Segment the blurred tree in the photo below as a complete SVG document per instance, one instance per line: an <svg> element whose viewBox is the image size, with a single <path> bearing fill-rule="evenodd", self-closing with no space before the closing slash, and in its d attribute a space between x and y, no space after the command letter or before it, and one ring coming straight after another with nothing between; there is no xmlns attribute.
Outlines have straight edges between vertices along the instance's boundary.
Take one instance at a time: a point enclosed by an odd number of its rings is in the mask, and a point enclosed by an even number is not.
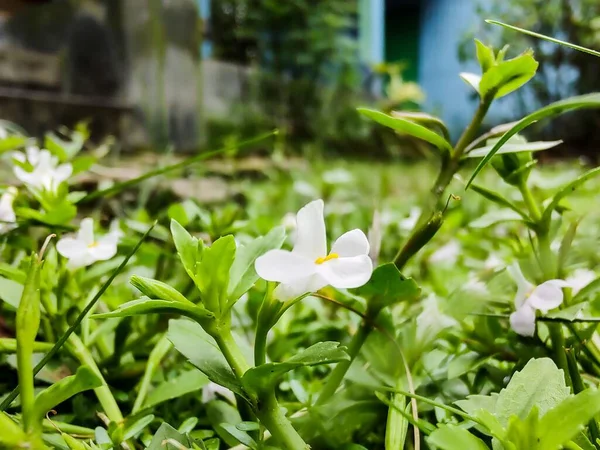
<svg viewBox="0 0 600 450"><path fill-rule="evenodd" d="M476 37L485 42L499 48L508 43L513 48L519 50L530 47L534 50L536 59L541 63L537 75L520 94L521 111L515 111L515 117L538 107L569 96L600 90L600 59L595 57L500 27L486 24L483 19L493 19L594 49L600 48L600 0L484 0L478 4L478 13L482 20L476 21L476 26L469 31L459 49L459 55L464 61L476 58L472 39ZM600 136L596 131L600 125L600 113L593 111L585 111L563 117L553 122L551 127L546 126L539 130L548 138L558 136L577 146L585 153L595 156L600 140Z"/></svg>

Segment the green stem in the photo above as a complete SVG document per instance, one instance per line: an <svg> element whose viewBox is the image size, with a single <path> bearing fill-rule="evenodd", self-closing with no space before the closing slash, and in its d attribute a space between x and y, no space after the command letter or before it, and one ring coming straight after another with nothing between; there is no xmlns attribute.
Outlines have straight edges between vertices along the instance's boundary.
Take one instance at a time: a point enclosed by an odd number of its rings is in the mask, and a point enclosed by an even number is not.
<svg viewBox="0 0 600 450"><path fill-rule="evenodd" d="M132 411L133 414L137 413L142 407L147 395L154 373L164 357L168 353L172 346L171 342L164 335L158 342L152 350L148 358L146 367Z"/></svg>
<svg viewBox="0 0 600 450"><path fill-rule="evenodd" d="M335 393L341 384L349 368L359 353L362 346L371 332L373 328L367 321L363 321L361 326L354 336L348 347L348 353L350 357L350 360L339 362L328 378L326 383L317 400L316 404L321 405L327 402Z"/></svg>
<svg viewBox="0 0 600 450"><path fill-rule="evenodd" d="M429 235L425 235L430 231L424 226L434 213L454 175L458 172L463 154L468 145L474 140L492 102L494 96L489 96L481 100L471 122L459 139L450 157L444 160L439 174L431 191L429 199L407 241L412 245L417 242L419 247L409 252L405 251L404 247L399 250L394 261L395 265L401 270L411 257L427 244L433 237L437 231Z"/></svg>
<svg viewBox="0 0 600 450"><path fill-rule="evenodd" d="M228 327L224 329L221 329L219 333L215 333L213 337L217 343L221 351L237 377L239 380L250 367L246 359L239 348L233 337L229 328Z"/></svg>
<svg viewBox="0 0 600 450"><path fill-rule="evenodd" d="M269 328L264 326L259 322L257 326L256 331L254 349L254 362L255 366L262 365L266 363L266 347Z"/></svg>
<svg viewBox="0 0 600 450"><path fill-rule="evenodd" d="M123 416L117 403L94 359L77 334L73 332L68 339L68 349L72 354L80 363L88 366L102 381L102 386L98 387L94 391L107 417L112 421L119 423L123 421Z"/></svg>
<svg viewBox="0 0 600 450"><path fill-rule="evenodd" d="M272 436L288 450L307 450L309 447L295 429L282 411L277 401L274 391L272 390L259 396L259 405L257 415L260 420L270 432Z"/></svg>

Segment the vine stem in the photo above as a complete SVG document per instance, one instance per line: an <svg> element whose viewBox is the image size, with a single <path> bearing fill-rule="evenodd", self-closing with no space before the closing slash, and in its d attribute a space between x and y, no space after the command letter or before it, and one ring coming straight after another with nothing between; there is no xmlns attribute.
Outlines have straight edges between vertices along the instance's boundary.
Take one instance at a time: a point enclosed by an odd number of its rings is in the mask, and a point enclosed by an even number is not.
<svg viewBox="0 0 600 450"><path fill-rule="evenodd" d="M270 432L273 437L282 444L288 450L307 450L309 447L295 429L289 420L282 411L280 406L277 401L274 390L259 394L259 407L257 412L257 416Z"/></svg>

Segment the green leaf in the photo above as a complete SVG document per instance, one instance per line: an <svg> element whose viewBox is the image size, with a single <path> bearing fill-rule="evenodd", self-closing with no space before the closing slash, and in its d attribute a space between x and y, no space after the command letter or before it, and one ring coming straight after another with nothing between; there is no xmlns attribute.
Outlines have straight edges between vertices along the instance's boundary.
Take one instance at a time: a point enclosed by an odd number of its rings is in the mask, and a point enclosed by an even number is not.
<svg viewBox="0 0 600 450"><path fill-rule="evenodd" d="M492 93L495 99L500 98L512 92L520 87L528 81L535 75L538 65L537 61L534 59L532 51L528 51L512 59L496 63L496 64L483 74L479 87L480 96L483 98Z"/></svg>
<svg viewBox="0 0 600 450"><path fill-rule="evenodd" d="M102 385L102 380L93 370L86 366L81 366L74 375L66 377L39 393L35 399L35 404L36 418L41 422L45 415L57 405L83 391L94 389Z"/></svg>
<svg viewBox="0 0 600 450"><path fill-rule="evenodd" d="M462 80L467 84L473 88L478 94L479 92L479 87L481 80L481 76L477 74L466 72L461 72L459 75Z"/></svg>
<svg viewBox="0 0 600 450"><path fill-rule="evenodd" d="M189 437L179 432L166 422L163 422L155 434L150 444L145 450L181 450L181 448L169 443L168 440L172 440L181 444L186 448L192 448L192 442Z"/></svg>
<svg viewBox="0 0 600 450"><path fill-rule="evenodd" d="M192 369L181 374L174 378L164 382L155 387L149 394L144 404L144 408L148 408L172 399L180 397L189 393L198 391L209 382L209 378L197 369Z"/></svg>
<svg viewBox="0 0 600 450"><path fill-rule="evenodd" d="M219 400L209 402L206 406L206 412L209 422L217 433L231 448L238 444L239 440L229 432L224 425L228 424L234 427L239 423L243 421L237 409L228 403L220 400Z"/></svg>
<svg viewBox="0 0 600 450"><path fill-rule="evenodd" d="M408 120L390 116L382 112L366 108L358 108L357 111L363 115L375 121L396 131L416 137L430 143L441 150L451 152L452 150L452 146L448 141L438 134L423 126L417 124Z"/></svg>
<svg viewBox="0 0 600 450"><path fill-rule="evenodd" d="M496 224L504 222L519 221L523 221L523 216L515 211L511 209L492 209L491 211L476 219L469 223L469 227L474 228L479 228L483 229Z"/></svg>
<svg viewBox="0 0 600 450"><path fill-rule="evenodd" d="M6 152L11 151L23 146L27 142L27 138L20 136L9 136L0 140L0 155Z"/></svg>
<svg viewBox="0 0 600 450"><path fill-rule="evenodd" d="M477 59L479 63L483 73L487 72L491 67L495 65L496 61L493 49L487 46L477 39L475 39L476 53Z"/></svg>
<svg viewBox="0 0 600 450"><path fill-rule="evenodd" d="M547 412L569 396L570 390L566 385L563 371L558 369L553 361L549 358L531 359L522 370L514 374L507 387L500 392L497 400L495 414L501 425L506 427L511 416L516 416L523 420L527 418L533 407L537 406L540 416L543 417Z"/></svg>
<svg viewBox="0 0 600 450"><path fill-rule="evenodd" d="M464 411L474 416L476 412L482 409L493 413L495 411L498 394L497 393L493 393L489 395L469 395L465 400L461 400L453 402L458 406Z"/></svg>
<svg viewBox="0 0 600 450"><path fill-rule="evenodd" d="M216 314L221 314L225 312L227 305L228 296L227 295L230 275L229 275L236 253L236 245L234 237L231 234L220 238L204 250L201 261L197 268L197 284L202 296L202 301L208 309Z"/></svg>
<svg viewBox="0 0 600 450"><path fill-rule="evenodd" d="M485 198L501 206L509 208L514 211L518 214L525 220L529 220L529 218L525 212L521 211L521 209L509 200L504 197L500 194L484 187L476 184L472 184L471 187L473 190Z"/></svg>
<svg viewBox="0 0 600 450"><path fill-rule="evenodd" d="M506 24L495 20L486 20L487 23L498 25L516 31L538 38L542 39L561 45L583 52L599 57L600 57L600 52L596 51L592 49L577 45L564 41L541 34L521 28L511 25Z"/></svg>
<svg viewBox="0 0 600 450"><path fill-rule="evenodd" d="M402 301L415 299L420 293L421 289L412 278L408 278L404 277L393 263L387 263L376 268L373 273L368 283L358 289L359 295L370 298L369 304L371 307L381 309L385 307Z"/></svg>
<svg viewBox="0 0 600 450"><path fill-rule="evenodd" d="M178 351L183 354L186 358L212 381L231 390L241 396L246 397L246 395L214 339L204 331L198 323L183 319L170 319L167 337Z"/></svg>
<svg viewBox="0 0 600 450"><path fill-rule="evenodd" d="M577 178L559 189L554 195L550 203L544 211L542 220L549 224L553 211L558 208L560 201L568 195L572 194L577 188L587 181L600 173L600 167L598 167L588 171Z"/></svg>
<svg viewBox="0 0 600 450"><path fill-rule="evenodd" d="M126 422L125 424L125 428L123 436L123 440L127 440L135 437L143 431L149 424L153 422L155 416L151 414L142 417L130 424Z"/></svg>
<svg viewBox="0 0 600 450"><path fill-rule="evenodd" d="M167 284L160 281L135 275L130 278L130 283L146 296L153 299L158 299L174 301L185 304L194 305L187 298L174 288Z"/></svg>
<svg viewBox="0 0 600 450"><path fill-rule="evenodd" d="M0 299L4 301L14 308L14 310L18 308L23 291L24 285L15 281L0 277Z"/></svg>
<svg viewBox="0 0 600 450"><path fill-rule="evenodd" d="M559 140L555 141L539 141L516 144L507 143L502 146L501 149L496 152L497 155L502 154L524 152L534 152L546 150L561 144L563 140ZM492 144L477 148L465 155L466 158L480 158L484 157L495 148L495 144Z"/></svg>
<svg viewBox="0 0 600 450"><path fill-rule="evenodd" d="M176 249L184 268L190 277L195 282L197 282L197 265L201 258L204 246L202 241L190 235L184 227L179 224L176 220L171 220L171 225L170 227Z"/></svg>
<svg viewBox="0 0 600 450"><path fill-rule="evenodd" d="M493 149L489 152L479 164L471 176L467 184L466 188L468 188L478 174L489 162L496 153L510 138L537 121L564 113L575 109L592 108L600 107L600 93L596 93L573 97L553 103L536 111L517 122L510 130L505 133L495 145Z"/></svg>
<svg viewBox="0 0 600 450"><path fill-rule="evenodd" d="M258 445L254 439L247 433L237 428L237 426L227 423L221 423L220 426L222 428L230 434L237 442L242 444L251 449L254 450L258 449Z"/></svg>
<svg viewBox="0 0 600 450"><path fill-rule="evenodd" d="M435 127L439 129L442 133L444 137L447 141L450 141L450 135L448 130L444 122L440 118L423 112L407 111L392 111L390 116L397 118L408 120L415 123L422 124L430 128Z"/></svg>
<svg viewBox="0 0 600 450"><path fill-rule="evenodd" d="M245 388L250 392L259 392L274 385L283 374L296 368L304 366L312 366L332 363L342 361L346 361L350 359L346 352L346 348L335 342L320 342L297 354L285 362L277 363L268 363L248 370L242 377L242 382Z"/></svg>
<svg viewBox="0 0 600 450"><path fill-rule="evenodd" d="M235 259L231 267L230 274L228 292L229 302L231 303L237 300L254 285L259 278L254 268L254 263L257 258L272 249L279 249L285 240L285 231L283 227L276 227L269 232L266 236L260 237L247 244L238 248L235 255Z"/></svg>
<svg viewBox="0 0 600 450"><path fill-rule="evenodd" d="M502 438L505 444L503 448L507 448L508 443L512 444L514 449L525 449L538 450L539 438L538 440L539 415L538 408L534 405L527 416L522 419L516 416L509 417L506 433Z"/></svg>
<svg viewBox="0 0 600 450"><path fill-rule="evenodd" d="M71 141L64 140L54 133L47 133L44 142L44 146L53 154L57 156L62 162L70 160L80 152L83 147L85 140L85 136L81 133L75 131L70 134Z"/></svg>
<svg viewBox="0 0 600 450"><path fill-rule="evenodd" d="M442 450L489 450L488 446L480 439L473 435L466 429L450 425L440 425L427 439L428 443Z"/></svg>
<svg viewBox="0 0 600 450"><path fill-rule="evenodd" d="M138 315L158 313L176 313L193 319L199 321L204 321L208 319L214 319L214 314L207 310L201 305L196 305L190 302L184 303L178 301L151 299L143 296L142 298L125 303L121 305L115 310L110 312L92 315L91 319L102 319L133 316Z"/></svg>
<svg viewBox="0 0 600 450"><path fill-rule="evenodd" d="M12 420L6 413L0 411L0 430L3 430L0 434L0 448L4 447L8 449L25 448L24 444L27 440L27 434L22 430L17 423Z"/></svg>
<svg viewBox="0 0 600 450"><path fill-rule="evenodd" d="M557 406L546 413L542 418L539 425L539 450L556 450L560 448L565 444L576 437L582 427L600 413L600 391L593 389L587 389L574 396L568 398L564 400Z"/></svg>

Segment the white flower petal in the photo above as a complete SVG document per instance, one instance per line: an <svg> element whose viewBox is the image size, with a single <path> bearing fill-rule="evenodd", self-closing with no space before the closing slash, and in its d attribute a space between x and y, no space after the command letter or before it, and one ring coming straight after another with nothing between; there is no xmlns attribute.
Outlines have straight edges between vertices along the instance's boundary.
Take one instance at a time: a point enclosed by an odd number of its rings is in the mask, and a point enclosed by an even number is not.
<svg viewBox="0 0 600 450"><path fill-rule="evenodd" d="M549 280L534 288L531 294L526 301L528 305L545 313L561 305L563 301L563 293L562 288L570 286L563 280Z"/></svg>
<svg viewBox="0 0 600 450"><path fill-rule="evenodd" d="M86 244L80 240L76 239L72 237L64 237L57 242L56 247L57 250L60 255L69 259L78 257L86 253L88 249Z"/></svg>
<svg viewBox="0 0 600 450"><path fill-rule="evenodd" d="M535 310L527 305L525 305L518 309L510 315L510 324L512 329L518 334L524 336L533 336L535 332Z"/></svg>
<svg viewBox="0 0 600 450"><path fill-rule="evenodd" d="M213 382L210 382L202 388L202 403L207 403L211 401L216 399L218 394L228 400L230 403L235 404L236 402L235 398L235 394L230 390Z"/></svg>
<svg viewBox="0 0 600 450"><path fill-rule="evenodd" d="M371 259L365 254L360 256L332 259L318 266L318 271L328 282L332 286L338 288L354 288L362 286L369 281L373 271L373 267Z"/></svg>
<svg viewBox="0 0 600 450"><path fill-rule="evenodd" d="M343 258L364 255L368 254L370 249L369 242L365 234L359 229L355 229L343 234L337 239L332 246L331 253Z"/></svg>
<svg viewBox="0 0 600 450"><path fill-rule="evenodd" d="M588 269L583 268L579 268L574 271L566 280L572 288L572 294L575 295L583 288L585 287L597 278L596 273Z"/></svg>
<svg viewBox="0 0 600 450"><path fill-rule="evenodd" d="M315 292L329 284L320 274L316 273L304 278L296 280L290 283L282 283L276 287L273 294L275 298L281 301L291 300L309 292Z"/></svg>
<svg viewBox="0 0 600 450"><path fill-rule="evenodd" d="M95 260L87 251L83 253L73 257L68 260L67 264L67 268L74 270L79 268L88 266L94 263Z"/></svg>
<svg viewBox="0 0 600 450"><path fill-rule="evenodd" d="M94 244L94 222L92 218L84 218L80 224L80 228L77 235L77 239L89 246Z"/></svg>
<svg viewBox="0 0 600 450"><path fill-rule="evenodd" d="M258 275L265 280L286 283L292 282L309 276L315 273L317 265L310 259L300 254L283 250L276 249L268 252L256 259L255 264L255 269Z"/></svg>
<svg viewBox="0 0 600 450"><path fill-rule="evenodd" d="M517 285L517 292L515 296L514 303L517 310L521 308L524 304L526 300L528 294L533 290L535 286L533 284L526 280L522 272L518 263L514 263L507 267L507 271L516 283Z"/></svg>
<svg viewBox="0 0 600 450"><path fill-rule="evenodd" d="M117 251L117 247L115 243L108 241L101 241L96 242L98 243L89 248L89 254L97 261L101 261L110 259L116 255Z"/></svg>
<svg viewBox="0 0 600 450"><path fill-rule="evenodd" d="M32 172L28 172L19 166L14 166L13 171L16 177L22 182L27 185L30 185L36 187L40 187L40 181Z"/></svg>
<svg viewBox="0 0 600 450"><path fill-rule="evenodd" d="M62 182L66 181L71 175L73 171L72 165L67 163L59 166L54 170L54 178L57 184L59 184Z"/></svg>
<svg viewBox="0 0 600 450"><path fill-rule="evenodd" d="M311 202L299 210L296 218L297 222L297 227L293 252L304 256L313 261L320 257L327 256L327 251L326 232L324 218L324 203L321 199Z"/></svg>

